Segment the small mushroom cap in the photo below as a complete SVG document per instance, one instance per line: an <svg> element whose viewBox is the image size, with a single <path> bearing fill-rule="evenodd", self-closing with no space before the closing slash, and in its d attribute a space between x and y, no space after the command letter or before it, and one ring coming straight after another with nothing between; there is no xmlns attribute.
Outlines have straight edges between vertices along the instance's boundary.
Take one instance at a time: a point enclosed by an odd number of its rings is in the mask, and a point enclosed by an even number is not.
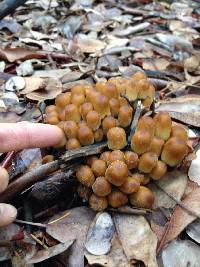
<svg viewBox="0 0 200 267"><path fill-rule="evenodd" d="M153 169L150 174L150 177L154 180L158 180L165 175L167 171L167 167L166 163L163 162L159 160L156 165Z"/></svg>
<svg viewBox="0 0 200 267"><path fill-rule="evenodd" d="M106 209L108 205L108 202L106 197L99 197L94 194L92 194L89 199L89 205L93 210L97 212L102 211Z"/></svg>
<svg viewBox="0 0 200 267"><path fill-rule="evenodd" d="M93 110L91 111L89 111L86 116L86 120L88 127L89 127L93 130L95 131L96 130L100 127L101 123L101 119L99 113L97 111Z"/></svg>
<svg viewBox="0 0 200 267"><path fill-rule="evenodd" d="M56 107L60 108L64 108L65 106L70 104L71 100L71 93L69 92L65 93L63 93L58 95L55 100Z"/></svg>
<svg viewBox="0 0 200 267"><path fill-rule="evenodd" d="M140 186L140 184L138 180L133 178L132 176L128 176L126 180L119 188L123 193L127 194L131 194L138 191Z"/></svg>
<svg viewBox="0 0 200 267"><path fill-rule="evenodd" d="M139 162L138 156L135 152L131 151L127 151L124 153L125 157L125 163L126 163L129 170L136 168L138 166L138 162Z"/></svg>
<svg viewBox="0 0 200 267"><path fill-rule="evenodd" d="M93 110L93 107L91 103L90 102L87 102L83 103L80 107L80 112L83 119L86 120L86 116L88 113L88 112Z"/></svg>
<svg viewBox="0 0 200 267"><path fill-rule="evenodd" d="M85 186L90 187L92 187L93 183L94 183L95 179L94 175L90 167L86 165L81 165L77 168L76 172L76 176L78 181Z"/></svg>
<svg viewBox="0 0 200 267"><path fill-rule="evenodd" d="M103 152L100 156L100 159L104 160L108 167L109 163L109 159L111 151L107 151Z"/></svg>
<svg viewBox="0 0 200 267"><path fill-rule="evenodd" d="M54 156L52 155L47 155L43 157L42 160L42 164L44 164L54 161Z"/></svg>
<svg viewBox="0 0 200 267"><path fill-rule="evenodd" d="M61 121L65 121L65 109L64 108L62 109L58 109L58 116Z"/></svg>
<svg viewBox="0 0 200 267"><path fill-rule="evenodd" d="M170 136L172 125L171 117L170 117L169 113L162 111L163 112L158 112L154 117L153 119L155 123L155 136L158 137L159 137L164 140L167 140Z"/></svg>
<svg viewBox="0 0 200 267"><path fill-rule="evenodd" d="M153 152L159 157L161 153L164 143L164 140L158 137L153 137L153 138L150 145L149 151L152 152Z"/></svg>
<svg viewBox="0 0 200 267"><path fill-rule="evenodd" d="M119 150L124 148L127 144L126 138L126 134L124 129L119 127L114 127L110 129L109 130L107 134L108 145L109 149L114 150Z"/></svg>
<svg viewBox="0 0 200 267"><path fill-rule="evenodd" d="M88 156L90 157L86 158L85 163L91 167L94 161L98 160L98 157L96 156Z"/></svg>
<svg viewBox="0 0 200 267"><path fill-rule="evenodd" d="M57 125L60 129L64 131L64 127L65 121L60 121Z"/></svg>
<svg viewBox="0 0 200 267"><path fill-rule="evenodd" d="M47 115L45 119L45 122L52 125L57 125L60 121L57 115L53 113L54 114L51 113L47 114Z"/></svg>
<svg viewBox="0 0 200 267"><path fill-rule="evenodd" d="M65 136L64 132L62 132L63 134L62 138L59 143L54 146L54 148L60 148L66 145L67 140Z"/></svg>
<svg viewBox="0 0 200 267"><path fill-rule="evenodd" d="M77 136L78 131L78 127L76 123L77 122L71 121L67 121L63 123L65 124L64 125L63 129L65 134L68 139L72 138L76 138Z"/></svg>
<svg viewBox="0 0 200 267"><path fill-rule="evenodd" d="M108 130L112 128L117 126L117 121L114 117L110 116L108 116L104 118L102 122L102 128L105 135L107 134Z"/></svg>
<svg viewBox="0 0 200 267"><path fill-rule="evenodd" d="M147 176L143 174L139 173L134 173L133 175L132 173L132 178L136 179L141 185L145 185L149 183L150 182L150 178Z"/></svg>
<svg viewBox="0 0 200 267"><path fill-rule="evenodd" d="M125 105L129 105L129 104L126 98L124 97L120 97L118 98L120 105L120 107Z"/></svg>
<svg viewBox="0 0 200 267"><path fill-rule="evenodd" d="M117 117L119 112L120 104L119 99L115 98L111 98L109 101L110 111L111 109L111 114L113 117Z"/></svg>
<svg viewBox="0 0 200 267"><path fill-rule="evenodd" d="M171 137L164 145L161 156L162 161L163 161L170 166L173 167L179 164L183 159L187 153L187 143L180 139L176 137Z"/></svg>
<svg viewBox="0 0 200 267"><path fill-rule="evenodd" d="M113 83L101 82L97 82L96 85L97 90L101 92L101 93L109 98L109 99L115 97L113 98L118 98L119 96L119 95L118 91L116 87Z"/></svg>
<svg viewBox="0 0 200 267"><path fill-rule="evenodd" d="M133 109L129 106L131 105L124 105L120 107L118 117L119 125L124 128L127 127L131 124L132 119L132 115Z"/></svg>
<svg viewBox="0 0 200 267"><path fill-rule="evenodd" d="M67 150L72 150L77 149L81 147L80 142L75 138L69 138L71 139L67 140L66 147Z"/></svg>
<svg viewBox="0 0 200 267"><path fill-rule="evenodd" d="M155 123L151 117L148 116L144 116L140 118L137 125L137 131L148 131L151 135L153 138L155 129Z"/></svg>
<svg viewBox="0 0 200 267"><path fill-rule="evenodd" d="M139 92L138 88L139 89L137 85L137 82L136 82L132 80L128 79L125 84L125 90L126 90L125 94L128 99L130 100L128 101L133 101L137 99L138 95L138 90Z"/></svg>
<svg viewBox="0 0 200 267"><path fill-rule="evenodd" d="M126 204L127 204L128 200L127 196L122 192L118 190L116 190L112 192L108 195L108 203L111 207L116 208L118 208Z"/></svg>
<svg viewBox="0 0 200 267"><path fill-rule="evenodd" d="M140 155L140 154L144 153L149 150L152 139L152 137L149 131L136 131L134 135L132 136L131 141L131 147L133 151Z"/></svg>
<svg viewBox="0 0 200 267"><path fill-rule="evenodd" d="M109 155L108 161L109 163L110 164L115 161L118 160L125 162L125 157L123 152L119 150L116 150L112 151Z"/></svg>
<svg viewBox="0 0 200 267"><path fill-rule="evenodd" d="M57 112L57 107L54 105L50 105L46 107L45 112L47 114L53 112Z"/></svg>
<svg viewBox="0 0 200 267"><path fill-rule="evenodd" d="M70 121L71 120L76 122L76 123L80 122L81 117L77 106L73 104L70 104L66 106L65 109L65 119L66 121Z"/></svg>
<svg viewBox="0 0 200 267"><path fill-rule="evenodd" d="M102 197L104 197L110 194L112 189L111 185L105 177L97 177L92 187L92 189L95 194L96 195Z"/></svg>
<svg viewBox="0 0 200 267"><path fill-rule="evenodd" d="M146 99L150 94L150 83L147 81L149 80L143 79L141 81L140 79L137 83L138 89L138 98L141 99Z"/></svg>
<svg viewBox="0 0 200 267"><path fill-rule="evenodd" d="M81 126L80 128L79 126L78 133L78 139L81 145L90 145L94 143L94 135L91 129L87 126Z"/></svg>
<svg viewBox="0 0 200 267"><path fill-rule="evenodd" d="M150 107L152 104L155 97L155 89L153 85L150 85L148 91L148 95L142 102L143 106L147 108L151 108Z"/></svg>
<svg viewBox="0 0 200 267"><path fill-rule="evenodd" d="M107 180L112 184L116 186L119 186L123 184L128 176L128 169L126 164L122 161L117 160L117 161L112 162L108 167L105 175Z"/></svg>
<svg viewBox="0 0 200 267"><path fill-rule="evenodd" d="M96 159L98 160L94 160L91 166L91 168L93 172L96 177L103 176L105 176L106 169L107 167L105 161L104 161L101 159Z"/></svg>
<svg viewBox="0 0 200 267"><path fill-rule="evenodd" d="M80 94L85 95L85 90L84 85L77 85L71 88L71 92L72 96L76 94Z"/></svg>
<svg viewBox="0 0 200 267"><path fill-rule="evenodd" d="M71 103L76 105L78 107L82 105L85 101L85 97L84 94L78 93L77 94L73 94L71 98Z"/></svg>
<svg viewBox="0 0 200 267"><path fill-rule="evenodd" d="M144 79L147 79L147 77L145 73L140 71L136 72L131 78L132 80L137 81Z"/></svg>
<svg viewBox="0 0 200 267"><path fill-rule="evenodd" d="M147 152L145 153L140 157L138 166L138 170L145 173L150 173L156 165L158 160L158 158L156 154L152 152Z"/></svg>
<svg viewBox="0 0 200 267"><path fill-rule="evenodd" d="M102 128L97 129L94 133L94 136L95 142L101 142L103 140L104 134Z"/></svg>
<svg viewBox="0 0 200 267"><path fill-rule="evenodd" d="M91 103L93 104L94 110L95 110L99 113L101 118L103 118L111 114L110 109L109 102L109 98L106 96L98 92L95 92L91 98Z"/></svg>
<svg viewBox="0 0 200 267"><path fill-rule="evenodd" d="M131 204L132 205L139 208L144 208L148 209L152 208L152 207L154 203L155 198L154 194L151 190L146 187L142 186L141 185L138 191L134 193L129 196L129 200Z"/></svg>
<svg viewBox="0 0 200 267"><path fill-rule="evenodd" d="M179 124L175 124L177 125L172 125L171 136L172 137L176 137L186 142L188 140L188 136L187 132L185 128Z"/></svg>

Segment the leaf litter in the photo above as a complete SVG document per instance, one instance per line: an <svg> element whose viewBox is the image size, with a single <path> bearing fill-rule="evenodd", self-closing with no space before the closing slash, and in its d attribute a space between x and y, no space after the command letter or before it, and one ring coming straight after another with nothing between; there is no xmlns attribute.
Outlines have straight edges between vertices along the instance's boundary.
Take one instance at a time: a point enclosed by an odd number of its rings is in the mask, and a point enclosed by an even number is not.
<svg viewBox="0 0 200 267"><path fill-rule="evenodd" d="M173 119L187 126L195 135L188 142L191 152L199 141L200 113L199 97L200 79L200 48L199 23L200 13L197 1L138 1L133 3L128 1L94 1L90 0L62 1L54 0L52 1L28 1L12 14L0 21L0 101L0 122L41 121L40 107L52 102L59 93L68 91L73 85L95 81L116 76L130 76L138 70L144 70L157 89L156 96L155 111L168 111ZM50 267L58 266L57 258L70 267L84 267L86 258L91 267L97 265L115 267L127 267L137 265L139 261L150 267L158 266L173 267L198 266L199 258L199 246L188 239L190 238L199 244L199 218L200 214L199 183L199 152L197 148L196 158L190 156L184 170L190 165L188 175L181 169L170 171L162 180L151 183L150 188L154 191L156 200L153 211L147 211L147 216L124 214L108 211L97 215L77 199L73 176L68 179L71 183L66 192L73 199L69 200L61 194L54 205L44 201L41 206L31 209L32 217L28 216L22 200L28 198L31 187L16 199L16 205L26 216L20 215L22 219L35 220L44 223L46 230L35 226L28 229L25 223L23 228L15 224L0 230L0 242L6 241L7 247L0 250L0 261L11 259L13 266L25 266L36 263L40 267L40 262L50 262ZM11 175L15 178L41 165L41 157L51 150L26 150L18 153L13 159L6 155ZM52 187L59 192L59 187L56 183L59 172L47 177L45 181L54 181L54 185L46 183L44 187L52 191ZM36 237L37 242L31 237L30 233ZM13 240L17 243L13 247ZM108 224L104 225L104 219Z"/></svg>

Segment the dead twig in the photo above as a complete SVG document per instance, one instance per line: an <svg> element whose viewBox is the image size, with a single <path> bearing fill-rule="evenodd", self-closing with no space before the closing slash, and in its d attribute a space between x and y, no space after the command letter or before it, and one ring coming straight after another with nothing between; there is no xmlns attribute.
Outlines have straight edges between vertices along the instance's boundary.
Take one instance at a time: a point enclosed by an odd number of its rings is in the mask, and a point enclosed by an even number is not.
<svg viewBox="0 0 200 267"><path fill-rule="evenodd" d="M141 209L133 208L126 206L122 207L116 209L112 208L109 208L106 210L111 212L123 214L134 215L147 215L148 212L151 212L151 210Z"/></svg>
<svg viewBox="0 0 200 267"><path fill-rule="evenodd" d="M41 228L45 228L48 227L44 224L31 222L22 220L15 219L15 223L17 223L27 225L36 226Z"/></svg>

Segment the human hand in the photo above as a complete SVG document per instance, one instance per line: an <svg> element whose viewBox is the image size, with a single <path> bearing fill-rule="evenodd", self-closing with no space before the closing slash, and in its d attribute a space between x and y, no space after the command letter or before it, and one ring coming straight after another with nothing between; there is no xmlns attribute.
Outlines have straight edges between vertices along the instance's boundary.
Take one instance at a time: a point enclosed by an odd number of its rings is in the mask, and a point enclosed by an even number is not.
<svg viewBox="0 0 200 267"><path fill-rule="evenodd" d="M4 152L15 151L21 150L25 148L41 147L45 147L55 145L59 143L63 136L62 131L58 127L51 125L46 125L37 123L22 122L18 123L0 123L0 152ZM4 226L9 224L16 218L17 212L16 208L10 205L11 204L0 203L0 227ZM6 170L2 167L0 167L0 193L5 190L9 182L9 176Z"/></svg>

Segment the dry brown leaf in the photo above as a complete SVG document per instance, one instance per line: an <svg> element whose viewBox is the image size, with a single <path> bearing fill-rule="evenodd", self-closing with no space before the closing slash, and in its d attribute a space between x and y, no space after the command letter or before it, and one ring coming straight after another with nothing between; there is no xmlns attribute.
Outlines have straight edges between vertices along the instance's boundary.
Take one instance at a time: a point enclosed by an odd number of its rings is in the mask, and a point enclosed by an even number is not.
<svg viewBox="0 0 200 267"><path fill-rule="evenodd" d="M163 245L176 238L190 223L196 219L196 217L191 215L184 209L179 206L176 206L173 213L169 223L169 227L166 235L164 240L163 241ZM194 212L198 214L200 214L200 188L197 188L185 197L185 198L182 202L183 205L189 210Z"/></svg>
<svg viewBox="0 0 200 267"><path fill-rule="evenodd" d="M166 192L176 198L177 200L181 199L184 193L187 183L187 175L177 170L174 171L170 172L169 172L160 180L155 182L155 184L150 184L148 187L154 192L155 196L155 202L154 207L160 207L171 208L175 207L176 203L176 202L165 193ZM164 192L158 187L161 187L165 192ZM155 185L158 184L158 186Z"/></svg>
<svg viewBox="0 0 200 267"><path fill-rule="evenodd" d="M65 242L71 239L76 239L70 250L69 256L67 260L67 267L84 267L84 246L88 229L91 223L95 216L95 213L90 209L86 207L81 207L79 208L75 208L68 211L67 212L70 212L68 216L61 220L56 223L48 225L47 229L47 233L51 236L57 240L61 242ZM51 220L57 219L63 216L66 212L62 213L61 213L53 217Z"/></svg>
<svg viewBox="0 0 200 267"><path fill-rule="evenodd" d="M194 182L196 182L200 187L200 151L199 149L196 153L196 159L194 159L191 163L188 173L189 179Z"/></svg>
<svg viewBox="0 0 200 267"><path fill-rule="evenodd" d="M24 60L36 58L44 58L44 56L43 54L38 52L39 51L32 51L25 48L19 47L15 48L11 48L5 47L7 48L0 47L0 59L11 62L15 62L19 60Z"/></svg>
<svg viewBox="0 0 200 267"><path fill-rule="evenodd" d="M149 60L143 60L143 65L142 65L145 70L160 70L158 71L166 70L166 69L169 65L170 64L169 61L163 58L157 58L153 59L153 58Z"/></svg>
<svg viewBox="0 0 200 267"><path fill-rule="evenodd" d="M26 84L24 89L20 91L20 95L21 94L25 95L37 90L45 88L45 80L41 78L35 77L25 77L24 80L25 80L25 84Z"/></svg>
<svg viewBox="0 0 200 267"><path fill-rule="evenodd" d="M122 245L125 254L129 261L134 260L139 260L144 262L147 267L157 267L156 255L157 239L156 235L152 231L146 219L142 216L126 215L118 214L113 216L118 235Z"/></svg>
<svg viewBox="0 0 200 267"><path fill-rule="evenodd" d="M84 53L94 53L100 51L105 48L106 45L105 42L96 39L92 39L90 38L86 35L80 34L82 35L78 35L77 40L77 45L83 54Z"/></svg>
<svg viewBox="0 0 200 267"><path fill-rule="evenodd" d="M27 94L26 97L29 99L37 101L41 101L39 102L49 99L55 99L57 95L61 93L62 91L62 84L59 79L54 78L50 78L46 80L46 84L45 88L37 90L33 92Z"/></svg>
<svg viewBox="0 0 200 267"><path fill-rule="evenodd" d="M96 264L107 267L107 266L112 267L134 267L128 261L125 255L119 239L116 234L115 234L112 240L112 245L111 249L109 253L105 255L97 256L91 254L87 252L85 252L85 256L87 259L89 264L91 265Z"/></svg>

